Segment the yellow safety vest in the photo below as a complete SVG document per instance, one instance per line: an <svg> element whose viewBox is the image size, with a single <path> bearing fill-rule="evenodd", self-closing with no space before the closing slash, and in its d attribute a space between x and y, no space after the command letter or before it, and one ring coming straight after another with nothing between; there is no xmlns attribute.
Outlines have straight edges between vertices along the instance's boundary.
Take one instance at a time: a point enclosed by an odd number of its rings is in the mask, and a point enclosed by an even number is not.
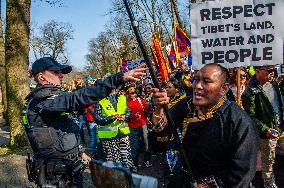
<svg viewBox="0 0 284 188"><path fill-rule="evenodd" d="M107 125L106 125L103 126L99 125L98 130L98 137L101 138L112 138L116 136L119 132L125 135L128 135L130 132L128 125L125 121L123 121L115 120L115 121ZM112 116L118 114L125 114L127 107L127 101L125 96L124 95L120 95L118 98L117 108L116 112L110 101L106 98L103 99L99 101L99 103L101 106L102 116L107 117Z"/></svg>

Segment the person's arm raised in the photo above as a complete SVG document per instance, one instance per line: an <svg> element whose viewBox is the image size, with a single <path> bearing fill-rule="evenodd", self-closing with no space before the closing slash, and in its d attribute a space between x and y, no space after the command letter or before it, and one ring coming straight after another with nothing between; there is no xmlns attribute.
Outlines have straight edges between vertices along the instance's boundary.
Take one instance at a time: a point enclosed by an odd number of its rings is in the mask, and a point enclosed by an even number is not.
<svg viewBox="0 0 284 188"><path fill-rule="evenodd" d="M146 75L145 71L148 70L148 69L145 64L144 64L140 66L135 69L132 70L128 72L124 73L123 78L125 82L130 82L141 81L141 80L145 75L146 77Z"/></svg>

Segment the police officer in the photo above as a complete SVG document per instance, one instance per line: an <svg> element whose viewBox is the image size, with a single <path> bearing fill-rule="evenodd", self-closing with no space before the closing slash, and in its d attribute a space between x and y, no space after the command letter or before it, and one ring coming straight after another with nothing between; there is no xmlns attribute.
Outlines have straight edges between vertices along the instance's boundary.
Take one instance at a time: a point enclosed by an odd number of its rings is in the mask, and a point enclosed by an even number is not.
<svg viewBox="0 0 284 188"><path fill-rule="evenodd" d="M31 72L37 84L36 88L26 97L26 102L23 119L23 123L34 154L34 158L38 167L46 165L46 160L57 158L65 160L63 161L74 162L79 157L85 161L89 161L92 159L84 153L79 144L79 128L73 121L68 112L80 110L94 103L98 100L107 96L115 88L129 81L137 81L146 74L143 72L148 68L142 67L138 68L126 73L119 73L112 75L101 81L96 82L92 87L86 87L71 93L61 92L60 87L62 82L63 74L67 74L72 71L72 67L68 65L64 65L60 64L51 57L44 57L37 60L33 63ZM45 179L46 171L42 171L36 181L39 186L43 186L46 184ZM80 173L73 183L76 187L82 187L82 176Z"/></svg>

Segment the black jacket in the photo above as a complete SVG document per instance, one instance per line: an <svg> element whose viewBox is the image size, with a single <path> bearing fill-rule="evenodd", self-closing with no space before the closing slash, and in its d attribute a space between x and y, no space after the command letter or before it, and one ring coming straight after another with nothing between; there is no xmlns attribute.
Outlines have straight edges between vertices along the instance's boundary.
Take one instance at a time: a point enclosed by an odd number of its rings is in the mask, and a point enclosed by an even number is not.
<svg viewBox="0 0 284 188"><path fill-rule="evenodd" d="M245 111L242 110L235 102L225 101L225 103L215 112L213 117L205 120L189 124L186 133L183 144L195 178L198 179L212 175L222 180L226 187L235 188L246 188L254 177L256 166L256 156L259 143L259 137L257 128L254 122ZM181 126L185 117L193 116L194 112L194 108L189 98L186 98L171 109L171 114L177 126Z"/></svg>
<svg viewBox="0 0 284 188"><path fill-rule="evenodd" d="M31 146L37 157L55 157L66 156L67 153L78 153L79 137L79 128L70 116L65 112L77 111L86 107L107 96L116 87L124 83L122 76L122 74L115 74L102 81L99 81L91 87L86 87L71 93L61 92L59 87L48 85L38 85L35 90L30 93L26 98L27 102L27 115L26 115L28 123L25 127Z"/></svg>

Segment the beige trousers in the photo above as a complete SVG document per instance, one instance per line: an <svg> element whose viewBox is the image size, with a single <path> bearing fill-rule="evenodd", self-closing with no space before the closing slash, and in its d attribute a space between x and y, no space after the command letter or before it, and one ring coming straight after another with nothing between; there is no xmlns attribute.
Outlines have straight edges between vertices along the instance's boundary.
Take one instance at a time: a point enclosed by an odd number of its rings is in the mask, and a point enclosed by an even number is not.
<svg viewBox="0 0 284 188"><path fill-rule="evenodd" d="M264 182L271 181L273 178L273 165L275 161L275 150L277 142L277 140L269 139L262 139L260 140L261 158L262 176Z"/></svg>

